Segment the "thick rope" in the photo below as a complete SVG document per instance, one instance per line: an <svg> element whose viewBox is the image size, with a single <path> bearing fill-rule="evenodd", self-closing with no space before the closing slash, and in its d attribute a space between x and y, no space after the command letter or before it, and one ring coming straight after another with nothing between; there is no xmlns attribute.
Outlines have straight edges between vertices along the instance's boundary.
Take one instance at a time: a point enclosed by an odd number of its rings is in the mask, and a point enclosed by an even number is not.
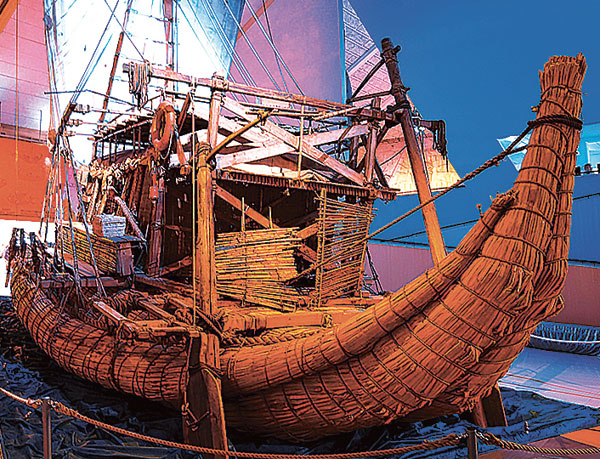
<svg viewBox="0 0 600 459"><path fill-rule="evenodd" d="M42 406L42 402L40 399L35 400L28 398L24 398L12 393L1 387L0 388L0 392L6 396L18 402L26 405L32 408L36 409Z"/></svg>
<svg viewBox="0 0 600 459"><path fill-rule="evenodd" d="M542 448L530 445L524 445L509 441L503 440L490 433L478 433L479 439L485 444L499 447L503 449L512 450L516 450L536 453L540 454L559 455L588 455L600 453L600 448L594 447L576 449L564 448Z"/></svg>
<svg viewBox="0 0 600 459"><path fill-rule="evenodd" d="M177 448L200 453L221 456L231 456L249 459L297 459L298 455L288 454L279 454L243 452L224 450L185 444L144 435L104 423L86 416L62 403L50 400L49 405L57 412L80 420L106 430L140 440L168 447ZM431 441L425 441L420 444L397 448L360 452L307 455L305 456L315 459L355 459L365 457L376 457L397 455L420 450L432 450L444 447L458 445L465 437L464 435L450 434L445 437ZM0 387L0 392L12 399L33 408L37 409L42 406L42 399L33 400L16 395Z"/></svg>
<svg viewBox="0 0 600 459"><path fill-rule="evenodd" d="M298 455L286 454L258 453L223 450L185 444L153 437L137 433L96 420L84 415L60 402L50 401L50 406L57 412L77 419L103 429L116 433L163 446L187 450L204 454L210 454L220 456L230 456L251 459L297 459ZM450 434L442 438L431 441L426 440L419 444L397 448L359 452L305 455L314 459L354 459L364 457L376 457L389 456L424 450L432 450L444 447L458 445L466 438L465 434ZM542 448L530 445L525 445L501 439L488 432L482 433L477 431L477 438L484 444L499 447L503 449L531 452L541 454L566 455L588 455L600 453L600 448L596 447L580 448ZM38 409L42 406L42 400L21 397L1 387L0 392L10 398L31 408Z"/></svg>

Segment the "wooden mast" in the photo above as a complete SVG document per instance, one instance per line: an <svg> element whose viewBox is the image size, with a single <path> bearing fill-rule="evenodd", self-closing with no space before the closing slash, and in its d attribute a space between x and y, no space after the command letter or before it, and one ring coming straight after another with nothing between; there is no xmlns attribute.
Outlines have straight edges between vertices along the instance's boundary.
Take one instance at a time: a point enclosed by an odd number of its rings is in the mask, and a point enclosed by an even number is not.
<svg viewBox="0 0 600 459"><path fill-rule="evenodd" d="M410 103L406 95L407 88L403 85L396 55L400 48L395 48L389 38L383 38L382 43L382 53L388 72L391 84L391 93L395 100L403 133L407 148L410 163L417 190L420 203L428 201L432 196L425 168L416 138L410 110ZM434 202L422 207L422 212L431 252L432 259L435 266L446 256L445 246Z"/></svg>
<svg viewBox="0 0 600 459"><path fill-rule="evenodd" d="M218 373L220 368L220 346L219 337L213 333L200 333L199 337L191 339L186 397L187 404L184 408L184 437L187 443L219 449L227 450L227 443L225 421L221 390L221 381ZM197 145L194 162L197 180L195 204L197 208L197 228L195 246L195 277L197 289L195 307L199 308L203 315L213 318L217 300L215 257L214 250L215 246L212 174L206 160L217 141L216 133L220 107L221 91L213 91L213 102L211 102L211 116L209 123L208 144L203 142ZM203 455L208 459L215 459L223 456Z"/></svg>
<svg viewBox="0 0 600 459"><path fill-rule="evenodd" d="M391 84L391 93L395 100L407 148L410 163L416 185L420 203L428 201L432 196L425 168L416 137L410 110L410 103L406 95L407 88L403 84L396 55L399 49L394 47L389 38L383 38L382 43L382 55L387 68ZM501 396L497 383L489 395L479 401L470 413L474 422L482 427L493 426L506 426L507 424ZM435 267L446 255L445 246L434 202L422 207L422 212L433 261Z"/></svg>

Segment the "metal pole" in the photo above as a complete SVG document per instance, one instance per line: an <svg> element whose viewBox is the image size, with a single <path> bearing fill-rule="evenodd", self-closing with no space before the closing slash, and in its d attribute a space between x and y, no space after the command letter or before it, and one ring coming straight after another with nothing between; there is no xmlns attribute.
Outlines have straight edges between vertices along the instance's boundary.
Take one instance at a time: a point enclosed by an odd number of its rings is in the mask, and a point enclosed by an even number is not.
<svg viewBox="0 0 600 459"><path fill-rule="evenodd" d="M44 398L42 401L42 417L43 439L43 455L44 459L52 459L52 447L51 449L52 442L51 419L51 412L50 399Z"/></svg>
<svg viewBox="0 0 600 459"><path fill-rule="evenodd" d="M467 428L467 459L478 459L479 457L478 450L477 431L473 428Z"/></svg>

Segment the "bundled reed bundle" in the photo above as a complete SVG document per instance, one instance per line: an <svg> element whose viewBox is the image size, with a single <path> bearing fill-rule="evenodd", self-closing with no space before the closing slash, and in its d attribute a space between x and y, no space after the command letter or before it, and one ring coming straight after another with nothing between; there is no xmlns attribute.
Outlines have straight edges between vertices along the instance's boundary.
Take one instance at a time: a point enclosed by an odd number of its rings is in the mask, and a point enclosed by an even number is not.
<svg viewBox="0 0 600 459"><path fill-rule="evenodd" d="M313 305L320 306L323 300L357 292L361 287L364 270L364 259L367 241L363 239L367 236L372 217L372 201L365 205L348 203L324 197L320 197L318 225L319 223L317 259L318 263L334 258L339 261L321 266L316 271L315 291L313 297Z"/></svg>
<svg viewBox="0 0 600 459"><path fill-rule="evenodd" d="M285 285L285 281L297 275L294 257L294 252L301 242L293 229L285 228L283 229L269 229L219 234L216 243L215 261L217 276L217 289L218 293L250 303L257 304L280 310L292 311L296 309L298 301L298 295L296 290Z"/></svg>

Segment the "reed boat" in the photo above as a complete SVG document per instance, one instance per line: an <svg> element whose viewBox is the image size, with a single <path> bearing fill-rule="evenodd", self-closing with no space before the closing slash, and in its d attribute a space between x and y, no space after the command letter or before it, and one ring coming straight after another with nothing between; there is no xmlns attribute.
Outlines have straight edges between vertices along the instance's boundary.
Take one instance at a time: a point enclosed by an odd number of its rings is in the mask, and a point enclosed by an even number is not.
<svg viewBox="0 0 600 459"><path fill-rule="evenodd" d="M72 104L64 115L52 148L52 165L39 234L14 229L9 252L10 285L16 312L38 345L66 370L105 387L182 407L188 439L209 429L214 440L227 427L265 437L307 441L360 428L472 410L491 393L540 322L562 309L560 292L566 275L575 156L579 138L582 82L586 67L584 56L551 58L540 73L541 96L526 157L512 189L498 196L455 250L445 255L423 163L411 162L436 265L397 292L380 295L363 290L366 250L375 199L394 199L377 160L376 150L388 132L401 131L412 159L420 157L411 110L398 69L395 47L383 41L383 60L389 73L395 105L382 109L377 96L369 106L341 104L236 84L219 77L203 80L144 63L125 66L131 88L143 107L148 81L155 78L178 83L181 99L166 97L149 113L98 128L94 162L73 174L72 152L63 127L79 108ZM347 126L313 132L304 128L306 120L338 119L343 115ZM202 86L210 92L206 109L199 95ZM55 230L55 243L44 241L49 228ZM277 117L291 120L285 129L273 120ZM232 94L255 99L255 103L242 102Z"/></svg>

